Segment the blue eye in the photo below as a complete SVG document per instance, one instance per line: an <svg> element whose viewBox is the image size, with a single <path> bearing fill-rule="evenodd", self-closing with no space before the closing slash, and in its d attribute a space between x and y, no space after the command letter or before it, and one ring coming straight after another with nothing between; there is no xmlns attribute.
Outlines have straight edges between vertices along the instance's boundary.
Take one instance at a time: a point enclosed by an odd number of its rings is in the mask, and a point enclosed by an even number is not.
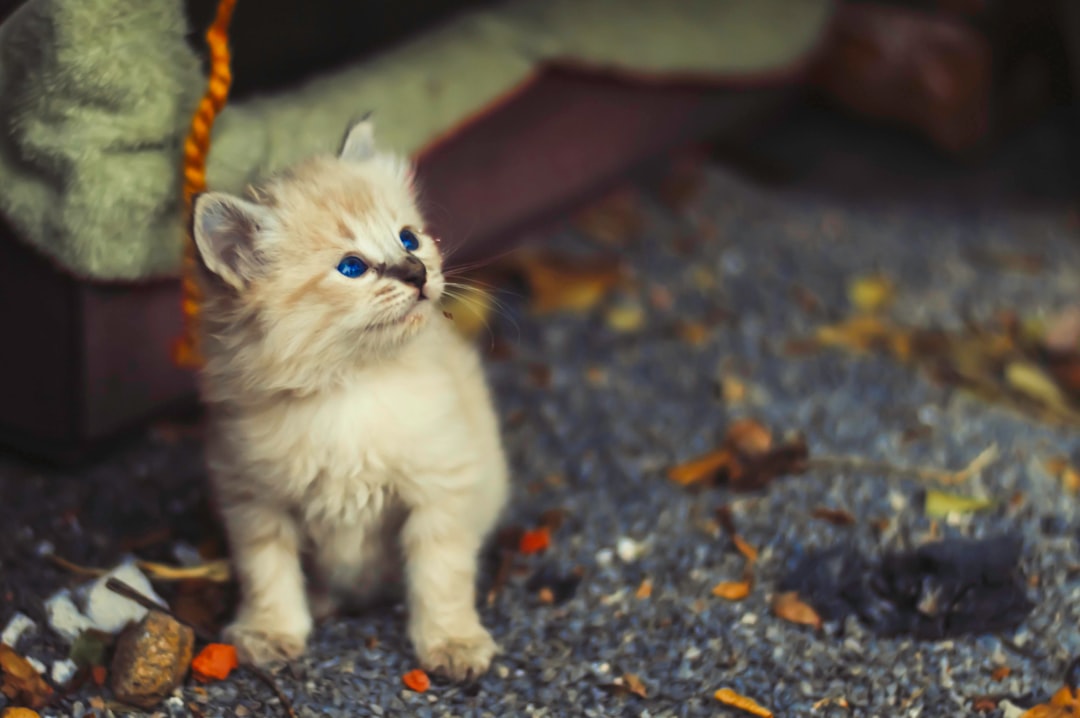
<svg viewBox="0 0 1080 718"><path fill-rule="evenodd" d="M399 234L399 239L406 250L411 252L416 250L419 246L419 241L414 232L406 228L401 230Z"/></svg>
<svg viewBox="0 0 1080 718"><path fill-rule="evenodd" d="M359 277L367 271L368 265L356 256L347 256L341 260L337 266L337 271L346 277L351 278Z"/></svg>

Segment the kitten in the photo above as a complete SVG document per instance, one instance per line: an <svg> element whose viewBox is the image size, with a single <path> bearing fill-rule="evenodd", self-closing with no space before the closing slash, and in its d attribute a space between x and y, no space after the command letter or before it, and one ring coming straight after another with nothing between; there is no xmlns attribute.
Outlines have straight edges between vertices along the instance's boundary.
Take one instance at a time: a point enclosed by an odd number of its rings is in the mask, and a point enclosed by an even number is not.
<svg viewBox="0 0 1080 718"><path fill-rule="evenodd" d="M408 162L375 148L372 123L366 119L350 128L338 156L313 157L251 189L246 200L217 192L197 196L192 218L204 302L199 331L205 362L199 382L209 415L208 464L215 496L225 524L242 597L237 618L223 633L245 662L261 665L302 655L315 617L333 612L339 599L374 600L403 573L409 614L408 632L422 667L461 680L484 673L498 648L479 620L475 600L478 554L507 500L507 470L496 417L478 354L456 333L437 306L446 285L436 240L423 232Z"/></svg>

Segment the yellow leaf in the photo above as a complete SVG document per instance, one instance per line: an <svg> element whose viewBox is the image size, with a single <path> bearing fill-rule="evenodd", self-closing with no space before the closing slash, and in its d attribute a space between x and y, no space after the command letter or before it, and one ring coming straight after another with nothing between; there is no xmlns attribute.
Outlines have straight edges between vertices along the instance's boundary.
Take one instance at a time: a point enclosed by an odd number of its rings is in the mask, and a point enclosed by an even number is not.
<svg viewBox="0 0 1080 718"><path fill-rule="evenodd" d="M893 301L895 289L891 280L881 274L877 274L857 278L849 285L848 290L849 299L857 311L868 314L877 313L887 308Z"/></svg>
<svg viewBox="0 0 1080 718"><path fill-rule="evenodd" d="M714 698L723 704L743 711L758 718L773 718L773 712L750 698L742 695L729 688L723 688L718 690L714 694Z"/></svg>
<svg viewBox="0 0 1080 718"><path fill-rule="evenodd" d="M887 340L895 331L875 316L856 316L840 323L819 327L816 333L816 340L820 345L851 350L858 352L865 352Z"/></svg>
<svg viewBox="0 0 1080 718"><path fill-rule="evenodd" d="M636 331L645 324L645 312L641 305L635 302L622 304L612 307L607 311L605 319L609 327L618 332L629 333Z"/></svg>
<svg viewBox="0 0 1080 718"><path fill-rule="evenodd" d="M0 714L0 718L40 718L39 714L35 711L31 709L23 707L9 707L4 710L2 714Z"/></svg>
<svg viewBox="0 0 1080 718"><path fill-rule="evenodd" d="M531 304L534 312L542 315L561 311L584 312L598 304L622 279L622 269L617 259L608 257L589 260L572 259L548 253L535 253L524 258L520 265L532 294Z"/></svg>
<svg viewBox="0 0 1080 718"><path fill-rule="evenodd" d="M715 585L712 590L712 594L717 597L730 601L739 601L744 599L749 596L752 588L750 581L741 581L737 582L722 582Z"/></svg>
<svg viewBox="0 0 1080 718"><path fill-rule="evenodd" d="M1031 398L1053 407L1067 407L1067 401L1062 391L1055 381L1040 368L1036 365L1025 361L1013 361L1006 366L1005 373L1005 379L1010 386Z"/></svg>
<svg viewBox="0 0 1080 718"><path fill-rule="evenodd" d="M138 561L136 565L153 580L164 581L179 581L193 579L201 579L213 582L227 582L230 578L230 567L228 559L222 559L192 566L179 566L147 561Z"/></svg>
<svg viewBox="0 0 1080 718"><path fill-rule="evenodd" d="M943 518L950 514L962 514L980 512L990 508L995 504L991 499L971 497L934 490L929 490L926 495L925 506L925 513L928 517L937 518Z"/></svg>

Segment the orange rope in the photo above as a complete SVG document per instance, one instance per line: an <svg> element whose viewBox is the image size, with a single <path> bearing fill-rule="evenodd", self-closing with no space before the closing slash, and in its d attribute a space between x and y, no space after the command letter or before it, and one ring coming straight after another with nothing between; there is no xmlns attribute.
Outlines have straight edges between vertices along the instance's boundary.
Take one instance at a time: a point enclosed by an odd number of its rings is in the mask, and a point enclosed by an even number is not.
<svg viewBox="0 0 1080 718"><path fill-rule="evenodd" d="M226 103L232 79L230 64L231 57L228 42L228 30L236 0L219 0L216 17L205 35L210 54L210 69L207 89L194 115L184 148L183 171L183 193L186 215L190 216L193 195L206 190L206 161L210 146L212 128L216 118ZM184 320L184 333L173 347L173 359L177 365L184 368L198 368L201 364L201 356L198 350L195 330L201 296L195 278L196 257L193 237L186 237L182 274L182 312Z"/></svg>

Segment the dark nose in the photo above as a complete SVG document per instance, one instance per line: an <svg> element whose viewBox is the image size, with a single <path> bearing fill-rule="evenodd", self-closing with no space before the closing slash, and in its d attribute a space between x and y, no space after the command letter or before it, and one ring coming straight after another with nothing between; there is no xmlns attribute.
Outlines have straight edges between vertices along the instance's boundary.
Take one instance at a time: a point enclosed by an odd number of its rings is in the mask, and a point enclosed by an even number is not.
<svg viewBox="0 0 1080 718"><path fill-rule="evenodd" d="M387 268L385 276L397 279L404 283L415 287L419 290L422 290L426 283L426 268L422 261L414 256L409 255L401 263L393 265Z"/></svg>

